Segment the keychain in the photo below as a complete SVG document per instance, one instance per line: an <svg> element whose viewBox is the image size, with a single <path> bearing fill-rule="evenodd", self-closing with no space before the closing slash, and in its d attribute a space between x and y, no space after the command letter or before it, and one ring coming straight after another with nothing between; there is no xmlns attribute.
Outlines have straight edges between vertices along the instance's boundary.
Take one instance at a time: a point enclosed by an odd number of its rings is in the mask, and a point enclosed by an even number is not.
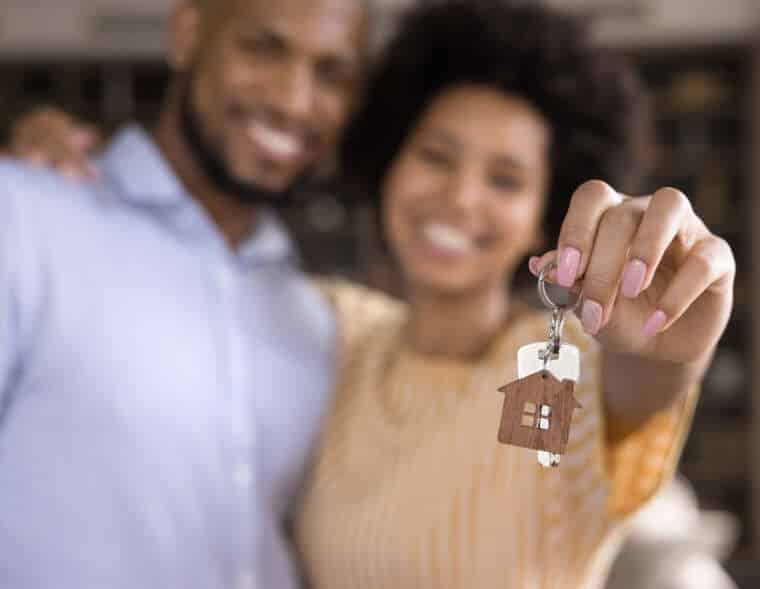
<svg viewBox="0 0 760 589"><path fill-rule="evenodd" d="M528 344L518 350L517 367L518 379L498 389L505 397L498 437L501 443L537 450L538 461L543 467L558 466L568 443L570 425L574 410L581 407L574 395L574 385L578 380L580 372L579 350L576 346L562 343L561 338L565 312L575 310L580 303L582 295L571 305L557 305L547 294L544 274L555 266L551 264L541 271L538 281L538 291L541 301L552 312L547 341Z"/></svg>

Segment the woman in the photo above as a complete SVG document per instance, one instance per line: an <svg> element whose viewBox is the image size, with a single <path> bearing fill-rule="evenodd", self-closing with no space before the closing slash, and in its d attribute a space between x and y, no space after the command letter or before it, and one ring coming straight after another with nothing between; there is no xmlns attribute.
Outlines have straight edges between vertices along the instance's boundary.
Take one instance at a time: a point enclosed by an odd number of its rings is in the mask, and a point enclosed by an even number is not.
<svg viewBox="0 0 760 589"><path fill-rule="evenodd" d="M489 0L449 0L411 10L367 86L367 99L350 127L342 150L345 169L380 201L385 239L402 273L406 305L345 283L325 283L343 323L343 358L340 386L298 520L297 539L309 579L316 588L601 587L627 517L652 496L673 473L689 423L699 380L730 312L734 267L730 249L704 227L678 191L664 188L649 198L625 199L601 181L582 184L568 206L566 200L585 177L598 177L618 184L636 160L630 123L638 121L640 98L626 71L590 49L575 25L543 9ZM502 399L496 388L516 378L515 355L521 345L546 339L547 320L515 299L510 284L520 260L542 244L542 220L564 219L559 239L557 282L584 287L581 321L566 325L565 338L581 348L582 375L575 392L584 409L575 412L568 450L559 468L546 470L537 465L535 452L496 443ZM553 250L529 263L534 275L558 256Z"/></svg>

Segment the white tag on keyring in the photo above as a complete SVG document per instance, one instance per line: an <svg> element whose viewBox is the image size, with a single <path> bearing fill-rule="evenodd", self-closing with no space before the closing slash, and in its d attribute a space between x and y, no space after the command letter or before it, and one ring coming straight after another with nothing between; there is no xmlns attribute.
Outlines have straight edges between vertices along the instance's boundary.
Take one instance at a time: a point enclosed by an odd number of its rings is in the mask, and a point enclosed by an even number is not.
<svg viewBox="0 0 760 589"><path fill-rule="evenodd" d="M522 346L518 351L517 366L517 375L519 380L541 371L546 370L560 381L569 380L578 383L580 368L580 355L577 347L569 344L560 344L558 358L549 360L545 368L542 356L547 347L546 342L537 342ZM546 450L537 450L538 462L545 467L559 465L561 454L550 452ZM548 424L544 423L547 427L552 424L550 420ZM564 424L557 424L562 428ZM567 429L569 434L569 423Z"/></svg>
<svg viewBox="0 0 760 589"><path fill-rule="evenodd" d="M550 269L551 265L542 271L539 277L538 289L541 300L552 312L547 341L528 344L518 349L517 368L517 380L499 389L506 394L498 438L500 442L537 450L538 461L543 467L558 466L569 439L569 430L573 411L581 406L573 396L574 386L580 375L580 355L577 347L561 343L564 313L577 307L580 303L581 295L571 307L554 303L545 291L545 273Z"/></svg>

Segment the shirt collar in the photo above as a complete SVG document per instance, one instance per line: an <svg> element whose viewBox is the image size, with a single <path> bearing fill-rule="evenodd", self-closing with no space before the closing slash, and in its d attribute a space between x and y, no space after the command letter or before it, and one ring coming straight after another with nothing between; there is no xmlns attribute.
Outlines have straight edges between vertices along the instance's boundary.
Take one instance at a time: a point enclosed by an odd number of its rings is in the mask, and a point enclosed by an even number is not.
<svg viewBox="0 0 760 589"><path fill-rule="evenodd" d="M256 229L252 235L242 243L238 250L238 256L245 265L257 265L262 263L279 262L287 262L293 264L300 264L300 259L289 233L275 212L266 208L261 208L258 214Z"/></svg>
<svg viewBox="0 0 760 589"><path fill-rule="evenodd" d="M118 185L122 197L137 204L145 205L166 206L177 205L187 201L189 196L152 139L142 128L136 125L129 125L119 131L107 146L100 159L100 166L105 176Z"/></svg>
<svg viewBox="0 0 760 589"><path fill-rule="evenodd" d="M184 204L194 204L194 199L189 195L148 133L137 125L129 125L117 132L100 157L99 164L104 176L116 184L118 196L137 205L176 210ZM252 235L238 247L237 256L241 262L248 265L277 262L300 263L290 235L274 211L263 206L258 212L256 228Z"/></svg>

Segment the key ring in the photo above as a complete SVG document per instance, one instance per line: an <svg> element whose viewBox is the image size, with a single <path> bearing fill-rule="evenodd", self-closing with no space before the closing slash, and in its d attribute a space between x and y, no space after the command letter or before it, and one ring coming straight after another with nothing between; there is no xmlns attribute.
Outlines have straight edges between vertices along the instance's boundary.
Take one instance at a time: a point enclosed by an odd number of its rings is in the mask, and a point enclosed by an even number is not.
<svg viewBox="0 0 760 589"><path fill-rule="evenodd" d="M554 302L549 296L546 290L546 274L551 270L557 267L557 263L553 261L542 269L539 275L537 288L540 299L545 306L552 311L559 311L563 313L566 311L574 311L578 309L582 299L582 291L578 296L574 303L571 305L560 305Z"/></svg>
<svg viewBox="0 0 760 589"><path fill-rule="evenodd" d="M559 305L550 298L546 290L545 279L547 272L556 267L556 262L551 262L539 273L538 288L538 293L544 305L551 310L552 316L548 333L548 340L545 349L539 352L539 356L543 362L545 370L550 360L559 358L561 343L561 338L564 321L564 314L567 310L574 311L579 307L582 296L582 291L572 305Z"/></svg>

